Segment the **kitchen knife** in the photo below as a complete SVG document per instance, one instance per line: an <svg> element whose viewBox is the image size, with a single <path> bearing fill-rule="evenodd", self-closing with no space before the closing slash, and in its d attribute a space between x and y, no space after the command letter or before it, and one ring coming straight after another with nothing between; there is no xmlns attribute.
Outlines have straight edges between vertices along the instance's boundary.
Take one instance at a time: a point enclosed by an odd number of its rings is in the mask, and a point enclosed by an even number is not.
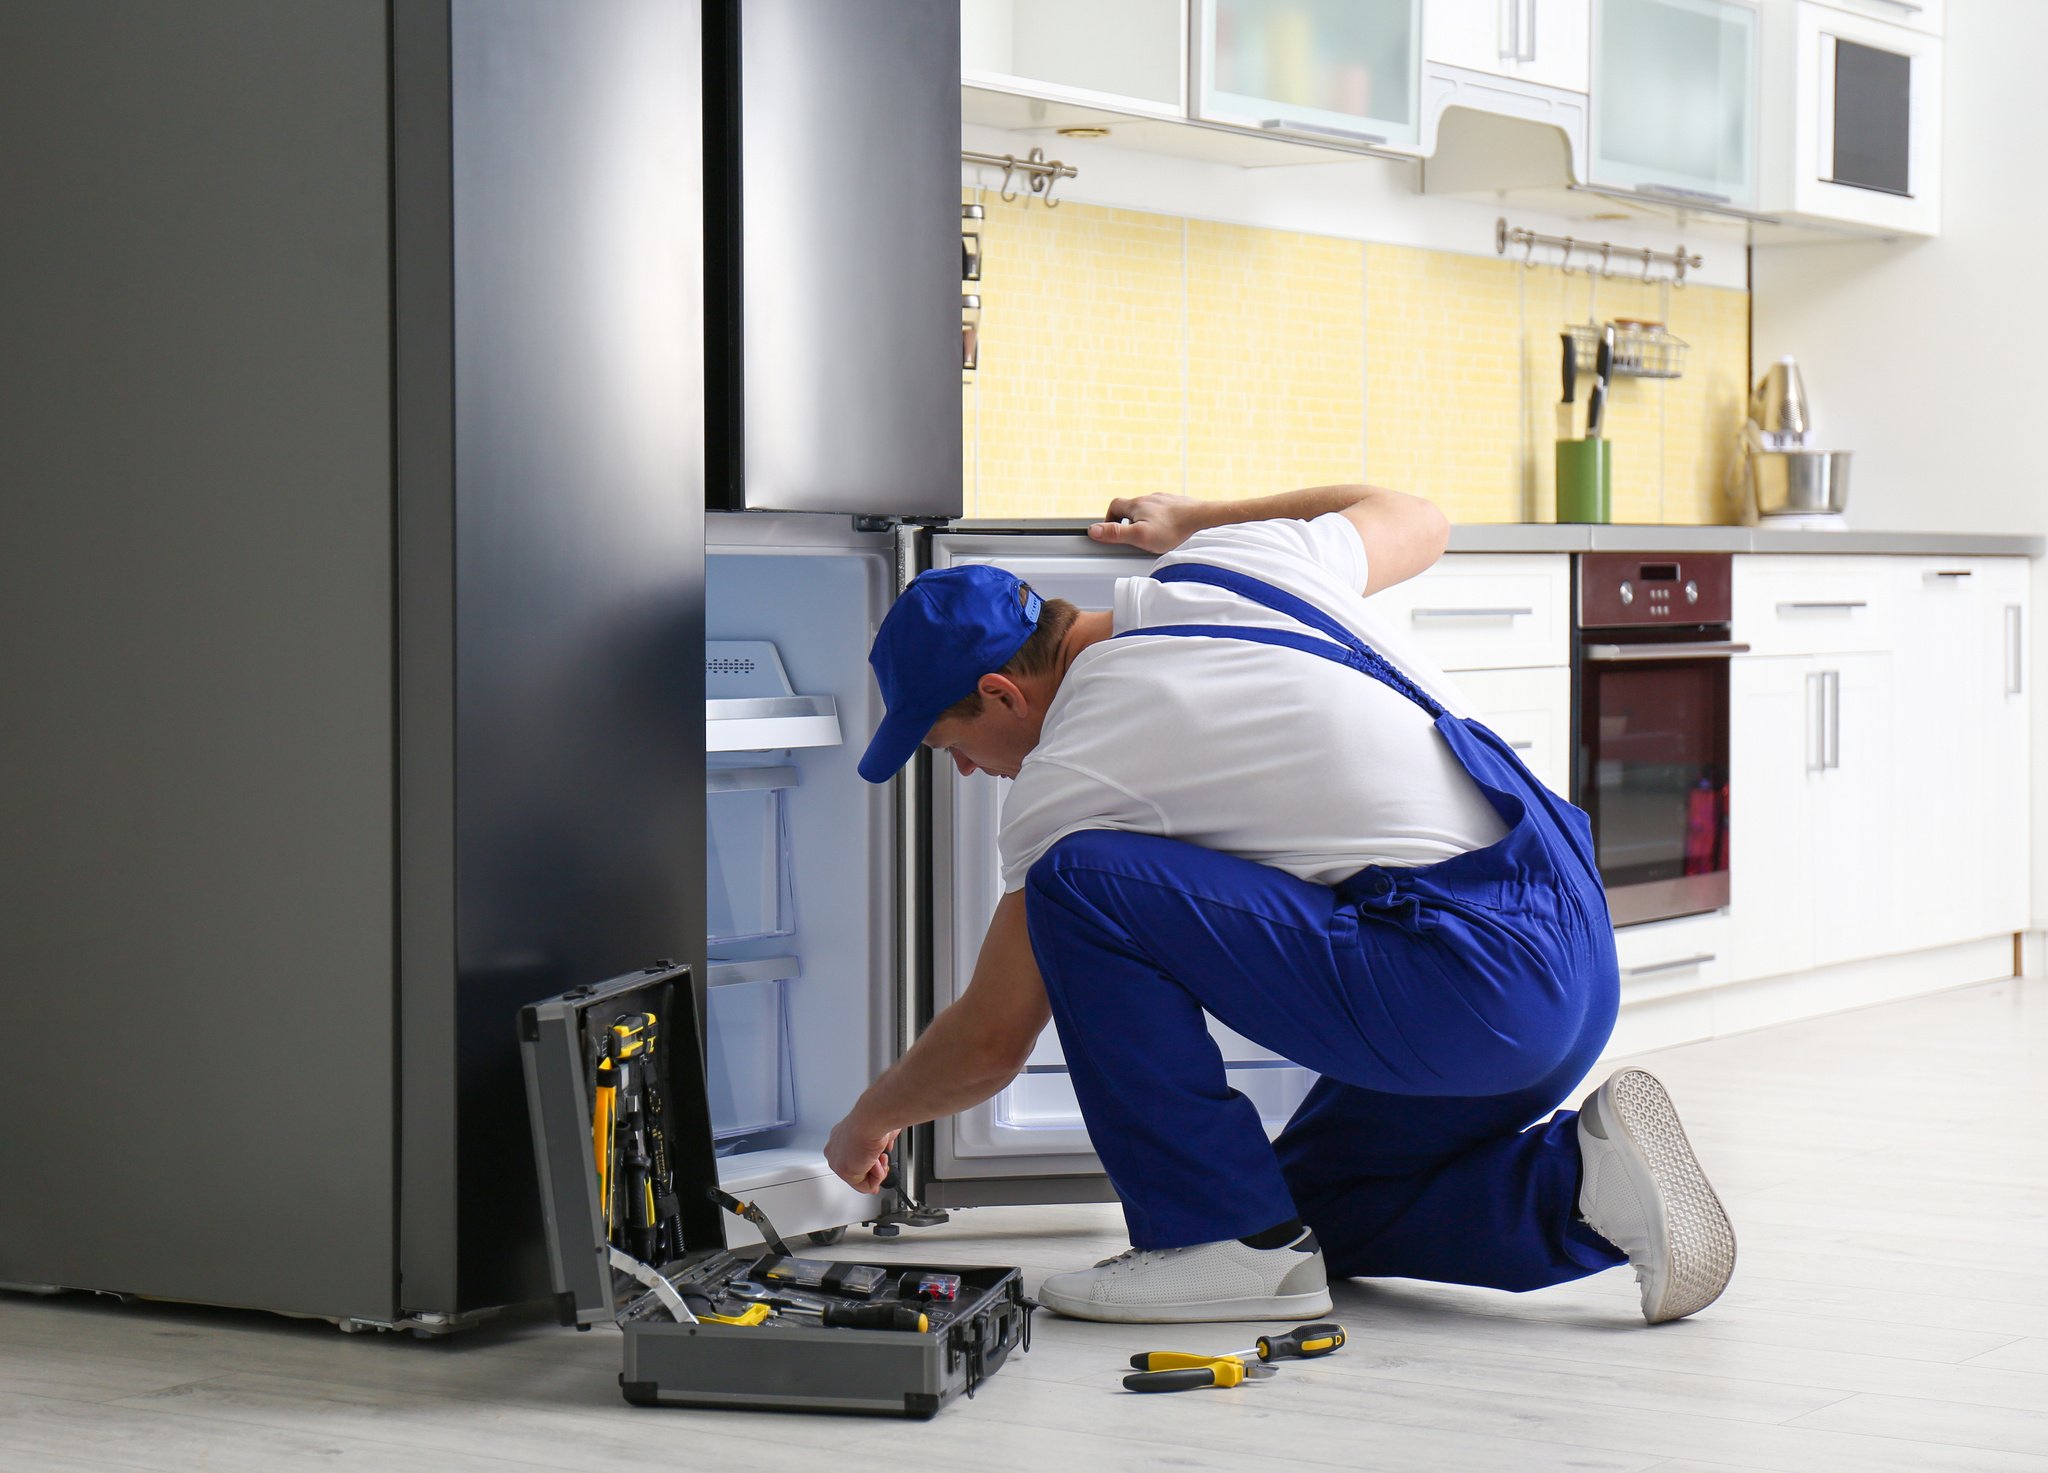
<svg viewBox="0 0 2048 1473"><path fill-rule="evenodd" d="M1563 346L1561 374L1562 384L1562 398L1557 410L1557 433L1560 440L1575 439L1573 413L1577 368L1577 350L1575 338L1568 329L1560 334Z"/></svg>
<svg viewBox="0 0 2048 1473"><path fill-rule="evenodd" d="M1601 438L1606 398L1612 373L1614 350L1614 330L1611 324L1603 329L1601 342L1596 355L1594 384L1589 397L1587 439Z"/></svg>

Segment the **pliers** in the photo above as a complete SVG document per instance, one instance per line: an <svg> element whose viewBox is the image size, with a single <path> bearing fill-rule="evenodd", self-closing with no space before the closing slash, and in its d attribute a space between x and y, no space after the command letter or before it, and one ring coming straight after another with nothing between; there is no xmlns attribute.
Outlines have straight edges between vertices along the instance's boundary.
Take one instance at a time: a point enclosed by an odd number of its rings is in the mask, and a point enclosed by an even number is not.
<svg viewBox="0 0 2048 1473"><path fill-rule="evenodd" d="M1332 1353L1346 1342L1342 1327L1329 1321L1302 1325L1283 1335L1259 1337L1254 1346L1217 1356L1178 1352L1143 1352L1132 1355L1130 1363L1138 1373L1124 1378L1125 1389L1137 1392L1159 1392L1228 1387L1271 1376L1278 1369L1269 1362L1286 1359L1308 1359Z"/></svg>

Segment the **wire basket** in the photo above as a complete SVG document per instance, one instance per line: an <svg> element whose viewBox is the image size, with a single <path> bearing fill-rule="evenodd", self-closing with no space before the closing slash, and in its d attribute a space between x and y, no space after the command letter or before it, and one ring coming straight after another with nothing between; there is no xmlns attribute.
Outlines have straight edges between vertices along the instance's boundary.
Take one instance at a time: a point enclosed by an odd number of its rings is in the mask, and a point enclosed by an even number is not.
<svg viewBox="0 0 2048 1473"><path fill-rule="evenodd" d="M1618 319L1610 325L1615 329L1614 377L1674 379L1682 377L1688 342L1668 332L1661 324ZM1595 367L1603 329L1599 324L1581 323L1566 328L1574 342L1579 376L1589 378Z"/></svg>

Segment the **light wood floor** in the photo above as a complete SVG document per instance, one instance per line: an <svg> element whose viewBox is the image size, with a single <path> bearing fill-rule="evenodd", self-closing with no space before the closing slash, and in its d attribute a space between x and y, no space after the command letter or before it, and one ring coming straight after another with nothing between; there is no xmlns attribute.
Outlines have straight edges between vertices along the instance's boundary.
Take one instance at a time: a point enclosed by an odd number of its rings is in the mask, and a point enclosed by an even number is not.
<svg viewBox="0 0 2048 1473"><path fill-rule="evenodd" d="M1729 1294L1697 1319L1651 1329L1641 1325L1626 1269L1524 1297L1399 1280L1339 1285L1335 1298L1351 1342L1341 1354L1239 1390L1140 1399L1119 1390L1119 1366L1134 1348L1226 1349L1249 1338L1242 1327L1116 1328L1038 1317L1033 1351L932 1422L634 1409L618 1399L619 1340L608 1331L573 1334L526 1311L446 1342L340 1334L329 1326L226 1311L0 1295L0 1469L417 1470L561 1469L1014 1470L1333 1468L1534 1473L1539 1470L2048 1473L2048 982L2004 982L1645 1056L1669 1086L1737 1223L1742 1260ZM1124 1245L1114 1208L985 1209L887 1245L850 1233L841 1254L1026 1265L1027 1280L1105 1256Z"/></svg>

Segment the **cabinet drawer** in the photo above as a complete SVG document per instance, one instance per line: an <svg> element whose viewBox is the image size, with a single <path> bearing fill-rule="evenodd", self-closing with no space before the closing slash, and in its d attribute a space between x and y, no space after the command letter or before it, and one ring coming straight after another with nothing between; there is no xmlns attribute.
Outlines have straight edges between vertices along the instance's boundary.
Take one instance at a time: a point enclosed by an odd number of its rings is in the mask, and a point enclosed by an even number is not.
<svg viewBox="0 0 2048 1473"><path fill-rule="evenodd" d="M1375 594L1368 602L1372 613L1415 644L1440 669L1455 671L1561 666L1569 664L1569 555L1451 554L1418 577Z"/></svg>
<svg viewBox="0 0 2048 1473"><path fill-rule="evenodd" d="M1570 769L1570 670L1566 668L1467 671L1455 676L1455 684L1468 700L1472 715L1493 730L1514 749L1538 779L1561 797L1569 797Z"/></svg>
<svg viewBox="0 0 2048 1473"><path fill-rule="evenodd" d="M1811 654L1885 650L1891 646L1897 576L1888 559L1878 557L1786 556L1759 554L1735 558L1733 585L1733 638L1748 643L1758 655Z"/></svg>
<svg viewBox="0 0 2048 1473"><path fill-rule="evenodd" d="M1712 988L1730 980L1730 915L1726 910L1714 913L1619 928L1616 933L1616 949L1620 968L1621 1000L1624 1007L1634 1002Z"/></svg>

